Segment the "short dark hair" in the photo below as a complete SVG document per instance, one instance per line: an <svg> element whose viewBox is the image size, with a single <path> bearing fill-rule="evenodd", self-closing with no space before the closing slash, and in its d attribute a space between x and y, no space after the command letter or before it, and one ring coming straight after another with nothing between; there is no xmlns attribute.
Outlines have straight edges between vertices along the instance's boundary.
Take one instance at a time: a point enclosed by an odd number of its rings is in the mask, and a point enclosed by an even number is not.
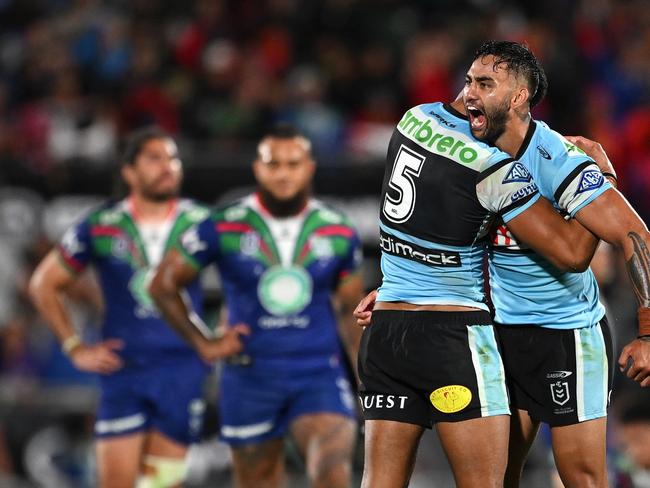
<svg viewBox="0 0 650 488"><path fill-rule="evenodd" d="M503 63L507 65L508 70L512 71L517 75L523 75L527 81L528 89L530 93L529 104L531 108L538 104L543 99L546 94L548 86L547 78L543 68L539 61L531 51L527 45L511 41L496 41L492 40L482 44L475 53L474 60L490 55L495 56L494 67Z"/></svg>
<svg viewBox="0 0 650 488"><path fill-rule="evenodd" d="M133 165L143 147L148 141L156 139L173 139L170 134L159 127L155 126L148 126L136 130L127 135L124 143L121 160L121 165Z"/></svg>
<svg viewBox="0 0 650 488"><path fill-rule="evenodd" d="M269 130L265 132L258 145L258 153L261 144L266 138L289 139L298 138L304 141L307 153L311 158L312 145L310 139L294 125L284 122L273 125Z"/></svg>
<svg viewBox="0 0 650 488"><path fill-rule="evenodd" d="M297 127L292 124L286 122L282 122L274 125L263 135L262 139L269 137L277 138L282 139L289 139L297 137L308 139Z"/></svg>

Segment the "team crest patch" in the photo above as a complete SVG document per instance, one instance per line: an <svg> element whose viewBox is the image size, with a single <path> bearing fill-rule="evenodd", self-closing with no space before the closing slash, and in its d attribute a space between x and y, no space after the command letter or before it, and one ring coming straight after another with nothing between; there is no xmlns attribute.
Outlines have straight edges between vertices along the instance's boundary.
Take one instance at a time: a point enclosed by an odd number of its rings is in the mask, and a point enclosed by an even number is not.
<svg viewBox="0 0 650 488"><path fill-rule="evenodd" d="M330 239L325 237L317 236L310 236L310 245L311 249L315 256L319 259L325 259L330 258L334 255L334 251L333 246Z"/></svg>
<svg viewBox="0 0 650 488"><path fill-rule="evenodd" d="M523 164L519 162L515 162L512 166L503 180L502 183L508 183L521 182L526 183L530 182L532 178L530 174Z"/></svg>
<svg viewBox="0 0 650 488"><path fill-rule="evenodd" d="M277 316L287 316L301 312L311 302L313 284L310 276L303 268L296 266L287 267L276 265L266 270L260 279L258 287L258 296L261 303L268 312Z"/></svg>
<svg viewBox="0 0 650 488"><path fill-rule="evenodd" d="M596 170L588 170L582 173L581 177L576 194L578 194L598 188L602 186L604 181L604 178L601 172Z"/></svg>
<svg viewBox="0 0 650 488"><path fill-rule="evenodd" d="M247 232L241 236L240 243L241 251L243 255L250 256L255 256L260 248L261 238L259 233L255 232Z"/></svg>
<svg viewBox="0 0 650 488"><path fill-rule="evenodd" d="M567 403L570 398L569 391L569 387L568 382L564 381L558 381L550 385L551 390L552 400L557 404L562 406Z"/></svg>
<svg viewBox="0 0 650 488"><path fill-rule="evenodd" d="M472 394L470 390L464 386L460 385L448 385L434 390L430 395L430 401L436 409L444 413L455 413L460 411L467 407L471 401L472 397Z"/></svg>
<svg viewBox="0 0 650 488"><path fill-rule="evenodd" d="M122 258L126 256L129 252L129 241L126 237L122 236L117 236L119 237L114 238L112 242L111 248L111 252L115 257Z"/></svg>

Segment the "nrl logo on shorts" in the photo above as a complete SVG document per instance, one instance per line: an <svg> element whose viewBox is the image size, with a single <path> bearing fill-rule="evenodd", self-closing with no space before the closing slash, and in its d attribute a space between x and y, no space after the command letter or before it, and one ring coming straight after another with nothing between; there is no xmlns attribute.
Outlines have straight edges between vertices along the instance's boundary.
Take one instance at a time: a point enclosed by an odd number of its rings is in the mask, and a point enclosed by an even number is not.
<svg viewBox="0 0 650 488"><path fill-rule="evenodd" d="M558 381L550 385L552 398L555 403L559 405L563 405L567 403L570 398L568 382Z"/></svg>

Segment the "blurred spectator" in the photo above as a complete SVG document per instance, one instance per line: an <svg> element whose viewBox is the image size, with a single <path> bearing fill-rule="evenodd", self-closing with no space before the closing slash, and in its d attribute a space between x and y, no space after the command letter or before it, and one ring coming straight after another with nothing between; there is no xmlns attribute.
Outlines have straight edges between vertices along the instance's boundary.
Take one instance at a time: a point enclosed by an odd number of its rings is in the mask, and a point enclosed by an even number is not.
<svg viewBox="0 0 650 488"><path fill-rule="evenodd" d="M316 185L324 181L348 195L377 194L378 186L356 187L340 177L362 172L361 182L382 170L388 138L405 107L433 100L452 99L461 89L468 59L483 39L504 38L527 42L544 63L550 82L548 98L533 113L564 134L582 134L602 142L618 172L620 187L646 221L650 221L650 15L647 0L549 0L545 2L515 2L511 0L321 0L192 0L180 3L160 0L66 0L38 1L0 0L0 185L0 338L0 399L20 406L25 399L13 389L15 385L34 402L44 385L88 381L75 376L50 336L45 336L31 307L24 301L24 286L36 256L41 256L79 209L85 209L93 200L79 195L110 192L116 142L134 127L156 123L178 136L187 155L187 193L204 192L212 201L228 189L251 181L232 181L216 168L238 168L251 158L255 142L270 123L280 120L292 121L312 139L320 164ZM604 245L593 262L619 345L634 335L635 307L620 257ZM642 436L650 422L642 415L620 413L621 443L637 477L626 476L630 486L642 486L646 452L649 441L632 441L632 435ZM15 470L20 471L20 456L14 440L16 424L5 424ZM373 237L377 201L357 217ZM96 311L78 308L76 321L93 324ZM616 375L614 398L630 386L628 378ZM0 440L0 474L8 462ZM641 405L650 412L650 398L640 399ZM33 191L5 189L7 185L25 187ZM22 426L19 437L27 435L29 428ZM76 198L57 198L64 194L76 194Z"/></svg>
<svg viewBox="0 0 650 488"><path fill-rule="evenodd" d="M614 420L615 424L615 441L620 453L615 459L615 479L614 488L650 488L650 407L650 394L645 390L638 389L629 392L625 397L620 398L616 405Z"/></svg>
<svg viewBox="0 0 650 488"><path fill-rule="evenodd" d="M124 132L153 122L190 141L199 139L234 149L249 146L271 121L286 120L295 123L312 138L324 164L353 160L371 162L382 158L381 147L403 107L436 99L451 99L460 90L468 55L487 36L527 41L545 64L551 82L548 99L535 113L562 132L583 134L601 140L619 167L621 186L648 217L650 210L641 188L648 180L648 145L650 126L650 13L644 0L552 1L536 4L489 0L465 0L457 2L332 0L315 4L304 0L230 1L195 0L184 7L157 0L130 2L111 0L20 3L16 0L4 2L1 8L18 20L0 38L0 157L5 163L18 161L30 174L49 175L61 161L90 162L96 165L110 160L113 144ZM70 188L72 180L58 177L56 191ZM213 164L226 164L231 158L220 150Z"/></svg>

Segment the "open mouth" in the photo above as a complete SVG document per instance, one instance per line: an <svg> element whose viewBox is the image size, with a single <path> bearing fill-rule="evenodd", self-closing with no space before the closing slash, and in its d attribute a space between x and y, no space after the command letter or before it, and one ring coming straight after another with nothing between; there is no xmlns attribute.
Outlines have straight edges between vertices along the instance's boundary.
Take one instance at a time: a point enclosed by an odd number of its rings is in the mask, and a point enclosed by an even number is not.
<svg viewBox="0 0 650 488"><path fill-rule="evenodd" d="M469 119L471 127L473 131L479 131L485 128L486 123L486 119L485 115L482 110L472 105L467 105L466 109L467 109Z"/></svg>

